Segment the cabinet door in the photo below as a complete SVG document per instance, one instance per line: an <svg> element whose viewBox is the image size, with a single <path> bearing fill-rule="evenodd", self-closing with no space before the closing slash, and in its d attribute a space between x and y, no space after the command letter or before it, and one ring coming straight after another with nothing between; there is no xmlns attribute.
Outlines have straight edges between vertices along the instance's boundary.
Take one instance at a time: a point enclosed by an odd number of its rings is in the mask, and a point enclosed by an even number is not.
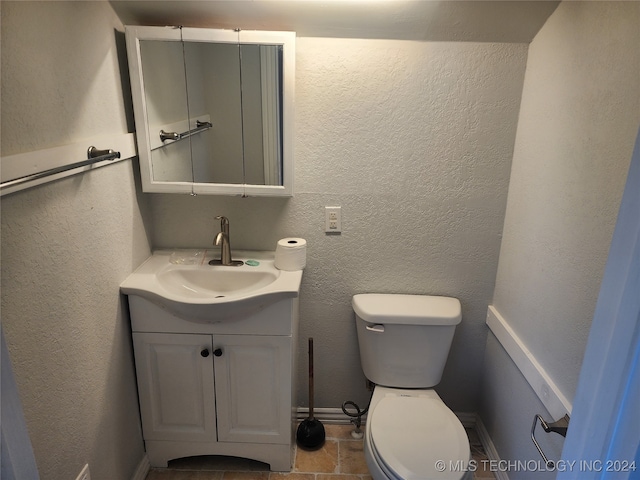
<svg viewBox="0 0 640 480"><path fill-rule="evenodd" d="M286 444L290 441L292 416L291 405L291 338L282 336L215 335L213 348L216 353L214 364L216 379L216 392L218 431L218 440L228 442L244 442Z"/></svg>
<svg viewBox="0 0 640 480"><path fill-rule="evenodd" d="M215 441L216 431L213 366L211 351L211 335L147 333L133 333L134 348L143 431L145 440L156 440Z"/></svg>

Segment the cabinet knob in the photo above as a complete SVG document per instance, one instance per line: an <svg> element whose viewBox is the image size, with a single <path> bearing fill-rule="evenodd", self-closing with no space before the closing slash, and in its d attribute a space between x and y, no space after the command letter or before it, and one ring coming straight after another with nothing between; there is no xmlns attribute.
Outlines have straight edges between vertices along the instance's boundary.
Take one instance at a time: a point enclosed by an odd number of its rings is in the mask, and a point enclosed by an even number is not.
<svg viewBox="0 0 640 480"><path fill-rule="evenodd" d="M213 352L216 357L221 357L223 352L221 348L218 348L213 351L215 352Z"/></svg>
<svg viewBox="0 0 640 480"><path fill-rule="evenodd" d="M209 356L209 350L205 348L201 352L201 356L206 358L207 357Z"/></svg>

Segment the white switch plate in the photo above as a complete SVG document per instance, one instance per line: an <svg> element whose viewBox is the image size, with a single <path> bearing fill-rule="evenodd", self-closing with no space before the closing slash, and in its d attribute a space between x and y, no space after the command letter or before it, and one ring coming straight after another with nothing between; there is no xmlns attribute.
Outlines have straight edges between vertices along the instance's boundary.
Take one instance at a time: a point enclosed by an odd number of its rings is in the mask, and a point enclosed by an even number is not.
<svg viewBox="0 0 640 480"><path fill-rule="evenodd" d="M342 229L341 218L341 206L325 206L325 233L341 233Z"/></svg>

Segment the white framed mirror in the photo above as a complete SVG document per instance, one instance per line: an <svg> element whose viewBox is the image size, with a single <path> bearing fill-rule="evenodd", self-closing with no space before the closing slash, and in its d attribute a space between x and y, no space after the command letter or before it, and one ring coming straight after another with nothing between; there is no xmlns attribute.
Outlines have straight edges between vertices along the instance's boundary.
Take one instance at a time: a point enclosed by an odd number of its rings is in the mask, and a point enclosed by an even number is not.
<svg viewBox="0 0 640 480"><path fill-rule="evenodd" d="M295 32L238 31L177 27L126 26L126 36L143 191L147 192L261 196L291 196L293 192L293 132L295 65Z"/></svg>

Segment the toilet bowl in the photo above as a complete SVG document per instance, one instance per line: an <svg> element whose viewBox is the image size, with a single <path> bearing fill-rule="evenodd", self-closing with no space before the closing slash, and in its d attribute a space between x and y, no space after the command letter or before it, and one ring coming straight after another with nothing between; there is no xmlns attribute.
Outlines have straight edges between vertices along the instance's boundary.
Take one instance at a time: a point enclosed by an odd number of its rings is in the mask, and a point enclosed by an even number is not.
<svg viewBox="0 0 640 480"><path fill-rule="evenodd" d="M376 386L372 397L366 424L364 452L368 468L374 480L472 480L472 472L465 472L469 469L470 452L468 438L463 426L455 415L442 401L434 390L400 389Z"/></svg>
<svg viewBox="0 0 640 480"><path fill-rule="evenodd" d="M471 480L473 474L469 470L470 450L467 435L460 421L432 388L440 381L455 329L461 318L460 302L455 298L414 295L363 294L354 296L352 304L355 311L361 362L366 377L375 384L366 421L364 451L367 465L374 480Z"/></svg>

